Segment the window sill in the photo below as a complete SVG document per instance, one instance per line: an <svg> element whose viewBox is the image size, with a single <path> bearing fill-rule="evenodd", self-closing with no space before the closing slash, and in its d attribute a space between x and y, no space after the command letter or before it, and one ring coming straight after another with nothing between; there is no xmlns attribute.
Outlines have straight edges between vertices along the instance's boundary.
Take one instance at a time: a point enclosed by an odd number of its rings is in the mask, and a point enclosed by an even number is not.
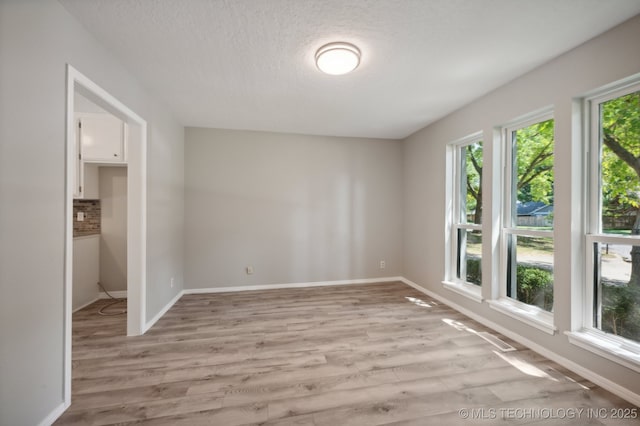
<svg viewBox="0 0 640 426"><path fill-rule="evenodd" d="M504 298L494 300L490 300L489 304L491 308L531 326L551 335L554 335L557 330L553 322L553 314L545 311L537 307L514 301Z"/></svg>
<svg viewBox="0 0 640 426"><path fill-rule="evenodd" d="M606 333L594 330L582 329L584 330L573 332L564 332L568 337L570 343L617 363L637 372L640 372L640 345L631 342L627 343L623 339L608 336Z"/></svg>
<svg viewBox="0 0 640 426"><path fill-rule="evenodd" d="M481 293L481 287L470 284L460 282L442 281L443 286L447 289L457 293L481 304L483 300Z"/></svg>

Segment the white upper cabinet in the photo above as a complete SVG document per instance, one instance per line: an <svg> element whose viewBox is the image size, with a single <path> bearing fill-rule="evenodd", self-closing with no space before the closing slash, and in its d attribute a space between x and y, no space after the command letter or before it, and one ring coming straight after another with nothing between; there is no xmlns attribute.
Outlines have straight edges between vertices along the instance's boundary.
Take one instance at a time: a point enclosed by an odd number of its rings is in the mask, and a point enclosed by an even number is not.
<svg viewBox="0 0 640 426"><path fill-rule="evenodd" d="M108 114L93 114L85 113L79 116L78 122L80 138L79 139L81 159L85 162L106 163L126 163L126 126L124 122Z"/></svg>
<svg viewBox="0 0 640 426"><path fill-rule="evenodd" d="M78 112L74 115L76 119L75 127L76 135L75 169L76 168L73 197L77 199L88 198L98 198L97 188L98 166L126 166L127 156L127 145L128 129L124 122L106 113Z"/></svg>

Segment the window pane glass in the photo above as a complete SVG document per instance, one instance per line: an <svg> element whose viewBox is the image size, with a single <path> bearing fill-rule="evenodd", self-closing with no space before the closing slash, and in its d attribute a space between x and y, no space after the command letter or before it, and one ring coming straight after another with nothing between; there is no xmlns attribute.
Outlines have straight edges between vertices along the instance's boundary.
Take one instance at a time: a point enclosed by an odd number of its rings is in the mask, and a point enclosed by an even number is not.
<svg viewBox="0 0 640 426"><path fill-rule="evenodd" d="M460 183L462 187L463 200L461 200L464 205L463 210L464 217L463 222L480 224L482 215L482 179L483 153L482 142L480 141L462 147L462 153L464 160L462 165L464 172L463 178Z"/></svg>
<svg viewBox="0 0 640 426"><path fill-rule="evenodd" d="M598 243L595 249L600 251L597 260L597 276L595 292L596 298L595 308L596 324L597 328L605 332L624 337L640 343L640 287L639 282L640 264L633 264L631 260L633 256L640 253L640 246Z"/></svg>
<svg viewBox="0 0 640 426"><path fill-rule="evenodd" d="M512 225L520 228L543 229L552 229L553 223L554 174L553 167L554 145L554 120L550 119L512 132L513 152L514 157L513 161L511 198L512 202Z"/></svg>
<svg viewBox="0 0 640 426"><path fill-rule="evenodd" d="M508 244L510 256L508 263L508 287L507 292L508 296L524 303L537 306L547 311L553 311L553 239L549 237L534 237L510 235Z"/></svg>
<svg viewBox="0 0 640 426"><path fill-rule="evenodd" d="M640 183L638 163L640 156L640 92L635 92L600 104L600 130L601 152L600 164L601 172L601 215L602 231L606 233L627 234L640 234L640 224L634 226L640 209Z"/></svg>
<svg viewBox="0 0 640 426"><path fill-rule="evenodd" d="M481 231L477 230L458 229L458 239L457 270L456 277L463 281L480 286L482 277L481 270L482 246L482 240Z"/></svg>

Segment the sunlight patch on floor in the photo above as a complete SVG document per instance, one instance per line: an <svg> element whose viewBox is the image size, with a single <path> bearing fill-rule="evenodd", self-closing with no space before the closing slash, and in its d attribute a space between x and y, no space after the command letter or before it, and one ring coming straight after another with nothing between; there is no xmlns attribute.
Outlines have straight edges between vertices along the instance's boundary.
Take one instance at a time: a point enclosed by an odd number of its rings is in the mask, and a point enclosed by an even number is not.
<svg viewBox="0 0 640 426"><path fill-rule="evenodd" d="M405 297L405 299L418 306L425 307L429 308L433 306L433 304L430 304L418 298L412 297Z"/></svg>
<svg viewBox="0 0 640 426"><path fill-rule="evenodd" d="M492 351L502 359L510 364L519 370L523 373L530 376L543 378L558 382L560 381L553 377L544 371L532 364L519 358L516 354L507 354L501 353L497 351Z"/></svg>

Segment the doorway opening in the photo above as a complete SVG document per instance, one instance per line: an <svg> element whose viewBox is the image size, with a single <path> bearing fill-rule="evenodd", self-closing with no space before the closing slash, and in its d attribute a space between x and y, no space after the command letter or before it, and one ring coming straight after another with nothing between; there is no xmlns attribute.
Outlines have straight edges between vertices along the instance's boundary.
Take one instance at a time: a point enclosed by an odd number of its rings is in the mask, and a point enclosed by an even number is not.
<svg viewBox="0 0 640 426"><path fill-rule="evenodd" d="M77 129L78 124L76 103L84 99L126 125L126 161L120 161L122 170L116 172L114 167L100 167L90 168L88 173L104 174L106 186L111 179L118 187L121 199L124 185L124 208L120 198L120 207L124 209L126 225L126 230L121 237L126 239L126 271L120 271L125 275L127 304L127 336L142 335L147 330L146 323L146 146L147 122L121 102L70 65L67 66L66 121L66 138L65 245L65 258L64 279L65 283L64 318L64 400L67 407L71 404L71 388L72 316L74 304L73 274L74 270L74 242L73 238L74 222L79 217L74 212L74 198L78 198L89 188L81 186L84 182L85 165L79 154L80 148L78 144ZM118 161L112 157L110 166L115 165ZM103 190L108 192L114 188L107 188ZM96 167L101 161L94 161Z"/></svg>
<svg viewBox="0 0 640 426"><path fill-rule="evenodd" d="M122 315L126 314L127 282L127 166L128 125L89 100L76 91L74 95L74 123L76 143L73 212L73 242L72 307L73 313L95 303L99 299L111 299L95 310L102 316ZM120 334L125 335L127 330L123 329ZM126 329L126 322L121 323Z"/></svg>

